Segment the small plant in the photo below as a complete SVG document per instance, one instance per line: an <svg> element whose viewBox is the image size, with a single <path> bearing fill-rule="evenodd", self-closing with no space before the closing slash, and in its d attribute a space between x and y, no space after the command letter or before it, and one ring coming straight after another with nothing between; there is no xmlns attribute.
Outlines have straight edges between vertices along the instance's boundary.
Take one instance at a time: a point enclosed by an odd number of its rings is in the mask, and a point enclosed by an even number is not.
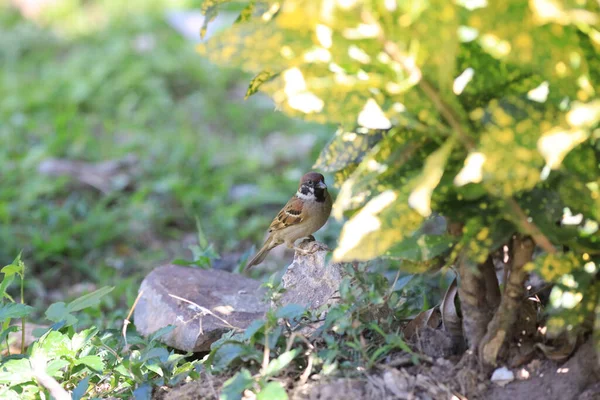
<svg viewBox="0 0 600 400"><path fill-rule="evenodd" d="M92 308L98 307L103 297L110 293L113 288L105 287L66 303L60 302L50 305L45 314L47 319L54 324L47 328L38 328L33 334L38 336L24 352L24 335L20 354L7 354L0 362L0 397L8 399L35 399L50 395L57 399L66 398L80 399L115 396L122 397L150 398L153 386L174 385L189 376L197 377L199 372L199 362L186 360L187 356L168 349L157 340L174 327L165 327L147 338L140 337L131 329L124 337L120 329L78 328L79 320L78 314ZM27 317L34 309L22 303L14 303L6 291L17 275L22 279L25 266L19 255L13 263L1 269L4 275L0 285L4 297L0 309L1 335L3 344L10 333L20 330L17 325L10 325L11 319ZM24 321L21 328L24 333Z"/></svg>
<svg viewBox="0 0 600 400"><path fill-rule="evenodd" d="M245 392L251 392L261 399L288 399L285 388L305 384L312 374L328 376L342 375L347 376L362 375L394 353L406 353L412 356L412 362L419 363L419 358L404 341L400 321L402 317L422 310L419 305L406 303L406 292L411 289L410 276L403 277L401 285L397 279L393 285L380 274L358 269L353 271L353 277L348 273L341 286L339 302L333 306L311 311L293 303L271 309L262 320L256 320L243 332L231 331L211 346L211 351L203 363L208 372L218 374L236 372L223 386L221 398L229 400L241 399ZM271 302L277 303L279 291L277 287L271 287ZM326 318L322 317L323 311L327 311Z"/></svg>

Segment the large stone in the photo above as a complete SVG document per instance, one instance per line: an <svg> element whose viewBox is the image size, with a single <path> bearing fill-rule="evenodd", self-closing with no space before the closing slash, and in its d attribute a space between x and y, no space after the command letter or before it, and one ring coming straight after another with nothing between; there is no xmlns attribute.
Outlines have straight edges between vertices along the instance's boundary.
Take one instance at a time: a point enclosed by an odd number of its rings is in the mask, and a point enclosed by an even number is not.
<svg viewBox="0 0 600 400"><path fill-rule="evenodd" d="M325 245L318 242L304 241L297 246L300 248L309 251L306 255L296 252L292 263L282 277L282 286L286 289L280 300L281 305L296 304L304 306L315 311L325 305L331 305L336 303L339 296L339 286L343 277L343 269L342 264L325 262L329 249ZM315 328L304 330L307 334Z"/></svg>
<svg viewBox="0 0 600 400"><path fill-rule="evenodd" d="M210 345L233 327L243 330L254 320L262 318L269 307L263 302L264 290L260 288L261 282L240 275L218 270L208 270L172 265L166 265L153 270L142 282L140 289L143 293L135 309L134 320L139 333L147 336L168 325L175 325L176 328L160 338L164 343L179 350L197 352L210 350Z"/></svg>

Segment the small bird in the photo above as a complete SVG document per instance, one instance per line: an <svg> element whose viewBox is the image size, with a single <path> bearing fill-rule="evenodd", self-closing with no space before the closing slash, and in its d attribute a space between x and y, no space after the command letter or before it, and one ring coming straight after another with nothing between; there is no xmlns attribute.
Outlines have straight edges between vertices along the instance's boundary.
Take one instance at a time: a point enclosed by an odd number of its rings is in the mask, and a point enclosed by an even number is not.
<svg viewBox="0 0 600 400"><path fill-rule="evenodd" d="M265 258L270 250L284 243L288 247L306 255L306 251L295 246L295 242L300 238L309 237L326 223L332 208L332 200L329 194L322 174L315 172L308 172L301 178L298 190L294 196L290 199L270 225L268 237L259 251L247 264L246 269L261 263Z"/></svg>

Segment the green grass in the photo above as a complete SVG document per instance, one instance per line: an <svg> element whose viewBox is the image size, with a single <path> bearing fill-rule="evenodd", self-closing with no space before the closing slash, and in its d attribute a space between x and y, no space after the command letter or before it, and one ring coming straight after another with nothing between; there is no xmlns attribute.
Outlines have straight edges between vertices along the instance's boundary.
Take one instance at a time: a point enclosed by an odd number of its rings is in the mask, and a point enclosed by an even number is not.
<svg viewBox="0 0 600 400"><path fill-rule="evenodd" d="M185 256L181 242L184 235L195 231L197 216L207 237L219 253L243 252L259 242L273 215L295 189L297 179L316 160L316 150L300 156L295 150L301 133L315 135L315 150L321 148L332 132L330 128L304 124L276 112L267 100L256 96L245 102L242 98L250 77L235 70L224 70L211 65L195 53L193 44L182 39L163 19L167 4L198 6L192 2L134 2L123 8L117 0L90 2L64 1L56 8L47 10L34 22L22 18L14 9L0 9L0 112L0 264L9 264L21 250L29 269L27 287L42 302L47 291L57 289L63 292L77 281L91 281L97 284L122 284L125 276L133 277L125 286L130 301L143 274L162 262ZM127 188L106 194L62 178L46 177L37 171L40 162L53 158L97 162L132 155L140 160ZM233 188L252 184L251 196L240 198L230 195ZM139 42L152 43L148 51L135 50Z"/></svg>

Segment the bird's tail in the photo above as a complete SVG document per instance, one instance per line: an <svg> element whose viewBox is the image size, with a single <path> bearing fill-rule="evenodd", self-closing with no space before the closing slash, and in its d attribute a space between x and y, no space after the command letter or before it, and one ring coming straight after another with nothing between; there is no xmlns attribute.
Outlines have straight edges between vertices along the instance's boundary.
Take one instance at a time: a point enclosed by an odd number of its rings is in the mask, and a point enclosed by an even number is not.
<svg viewBox="0 0 600 400"><path fill-rule="evenodd" d="M277 246L279 244L274 243L272 238L270 236L265 242L261 248L257 253L247 264L245 268L247 270L253 266L261 263L265 258L270 250Z"/></svg>

